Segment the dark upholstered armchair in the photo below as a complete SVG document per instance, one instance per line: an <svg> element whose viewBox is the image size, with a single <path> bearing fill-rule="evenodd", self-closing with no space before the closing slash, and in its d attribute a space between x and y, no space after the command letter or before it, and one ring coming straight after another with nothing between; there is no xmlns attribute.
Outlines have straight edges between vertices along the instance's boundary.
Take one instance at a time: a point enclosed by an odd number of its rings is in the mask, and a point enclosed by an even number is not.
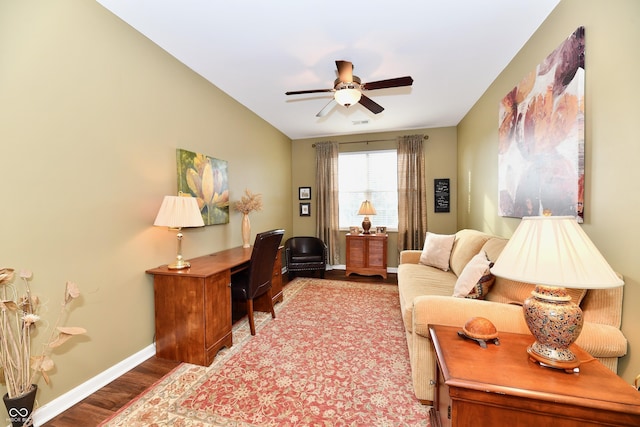
<svg viewBox="0 0 640 427"><path fill-rule="evenodd" d="M272 298L271 283L275 260L280 243L284 234L284 230L272 230L257 234L255 240L248 269L242 271L232 275L231 280L232 300L246 302L246 309L249 321L251 334L255 335L255 329L253 303L255 298L263 296L266 292L272 318L276 318Z"/></svg>
<svg viewBox="0 0 640 427"><path fill-rule="evenodd" d="M288 239L285 244L285 258L290 280L296 272L320 272L320 277L324 279L324 274L326 267L328 256L328 249L325 243L320 239L316 237L311 237L306 236L302 237L293 237Z"/></svg>

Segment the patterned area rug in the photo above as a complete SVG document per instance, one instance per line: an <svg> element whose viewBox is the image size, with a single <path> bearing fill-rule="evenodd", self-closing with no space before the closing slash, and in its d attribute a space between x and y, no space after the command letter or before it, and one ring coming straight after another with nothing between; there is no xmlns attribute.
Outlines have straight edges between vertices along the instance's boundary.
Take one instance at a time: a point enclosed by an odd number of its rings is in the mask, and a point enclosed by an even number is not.
<svg viewBox="0 0 640 427"><path fill-rule="evenodd" d="M297 278L285 287L284 302L276 305L276 320L266 313L256 313L257 336L251 337L246 319L233 326L233 348L221 350L210 367L182 364L108 420L102 426L362 426L427 426L428 407L419 403L413 394L407 348L400 312L397 286L303 278Z"/></svg>

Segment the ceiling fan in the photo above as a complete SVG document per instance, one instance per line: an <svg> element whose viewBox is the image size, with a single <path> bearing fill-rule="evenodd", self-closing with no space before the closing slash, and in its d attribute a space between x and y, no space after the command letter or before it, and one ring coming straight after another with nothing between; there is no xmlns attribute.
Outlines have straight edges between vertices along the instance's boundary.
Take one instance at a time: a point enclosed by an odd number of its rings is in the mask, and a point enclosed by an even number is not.
<svg viewBox="0 0 640 427"><path fill-rule="evenodd" d="M376 115L385 109L362 93L363 91L408 86L412 85L413 79L409 76L395 78L366 83L361 83L361 79L353 74L353 65L350 61L337 60L335 61L339 77L335 80L333 89L321 89L294 91L285 92L286 95L295 95L328 92L334 92L334 97L323 109L319 111L316 117L322 117L328 113L336 103L348 107L358 102Z"/></svg>

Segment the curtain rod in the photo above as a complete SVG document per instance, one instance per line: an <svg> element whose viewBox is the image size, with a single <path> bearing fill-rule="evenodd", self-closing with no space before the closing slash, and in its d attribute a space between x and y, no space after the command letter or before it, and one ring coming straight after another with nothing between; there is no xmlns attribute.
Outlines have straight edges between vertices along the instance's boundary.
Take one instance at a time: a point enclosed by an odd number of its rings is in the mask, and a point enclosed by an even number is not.
<svg viewBox="0 0 640 427"><path fill-rule="evenodd" d="M359 143L367 143L367 144L371 142L388 142L397 141L397 137L393 139L384 139L368 140L352 141L344 142L340 142L337 144L341 145L345 145ZM426 135L422 138L425 140L428 140L430 136ZM316 148L316 143L314 143L313 145L312 143L312 148Z"/></svg>

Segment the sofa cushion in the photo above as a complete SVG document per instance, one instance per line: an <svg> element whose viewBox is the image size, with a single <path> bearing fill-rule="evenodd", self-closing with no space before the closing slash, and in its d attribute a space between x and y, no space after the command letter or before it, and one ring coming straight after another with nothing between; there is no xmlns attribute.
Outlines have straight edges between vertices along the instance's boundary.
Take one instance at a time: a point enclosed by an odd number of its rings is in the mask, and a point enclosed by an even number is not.
<svg viewBox="0 0 640 427"><path fill-rule="evenodd" d="M493 264L488 258L485 252L483 251L474 256L464 268L457 280L454 288L453 297L464 297L476 299L483 299L486 295L493 284L495 277L490 273L490 268Z"/></svg>
<svg viewBox="0 0 640 427"><path fill-rule="evenodd" d="M324 261L324 257L322 254L318 255L310 254L302 254L298 255L292 255L290 259L294 262L297 263L318 262L322 262Z"/></svg>
<svg viewBox="0 0 640 427"><path fill-rule="evenodd" d="M432 295L451 296L457 278L452 272L445 272L436 268L418 264L400 264L398 267L398 286L401 310L404 325L406 330L410 332L412 328L413 302L414 298L425 295Z"/></svg>
<svg viewBox="0 0 640 427"><path fill-rule="evenodd" d="M455 240L451 255L450 263L451 269L456 276L459 276L464 268L472 258L476 255L491 236L480 231L468 229L464 229L457 232L455 236Z"/></svg>
<svg viewBox="0 0 640 427"><path fill-rule="evenodd" d="M595 357L620 357L627 354L628 342L621 330L613 326L589 322L585 322L582 330L576 341L576 344Z"/></svg>
<svg viewBox="0 0 640 427"><path fill-rule="evenodd" d="M498 237L491 237L486 241L482 247L482 251L484 251L491 262L496 262L500 254L506 245L509 240L504 238Z"/></svg>
<svg viewBox="0 0 640 427"><path fill-rule="evenodd" d="M614 310L610 307L621 307L622 305L624 290L622 286L614 288L606 289L592 289L588 291L581 305L583 312L585 322L592 322L610 325L619 329L621 326L621 318L622 310Z"/></svg>
<svg viewBox="0 0 640 427"><path fill-rule="evenodd" d="M523 305L525 299L529 298L536 285L528 283L515 281L498 277L496 280L495 285L487 297L488 300L498 302L513 304ZM572 297L572 301L577 304L580 305L587 292L587 289L567 289L568 294Z"/></svg>
<svg viewBox="0 0 640 427"><path fill-rule="evenodd" d="M449 271L449 261L455 238L455 235L444 235L427 232L422 253L420 259L420 263L428 266L435 267L444 271Z"/></svg>

